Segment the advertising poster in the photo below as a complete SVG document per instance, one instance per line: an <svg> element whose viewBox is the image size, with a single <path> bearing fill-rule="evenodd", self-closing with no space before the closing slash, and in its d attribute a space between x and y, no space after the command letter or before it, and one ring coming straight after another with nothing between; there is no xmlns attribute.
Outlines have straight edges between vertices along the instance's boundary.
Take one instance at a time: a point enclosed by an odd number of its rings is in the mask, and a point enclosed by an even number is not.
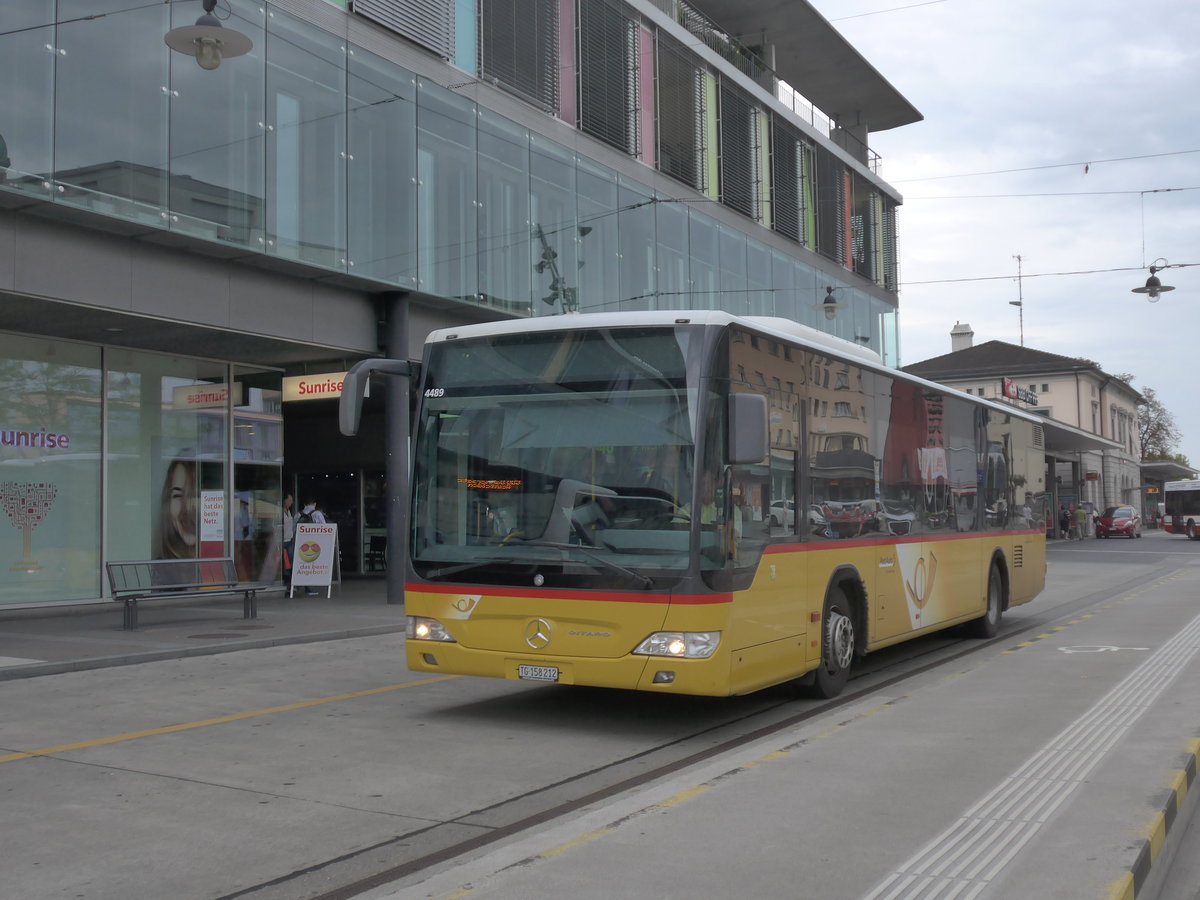
<svg viewBox="0 0 1200 900"><path fill-rule="evenodd" d="M225 518L225 490L204 490L200 492L201 503L200 532L201 556L207 558L224 556Z"/></svg>
<svg viewBox="0 0 1200 900"><path fill-rule="evenodd" d="M296 525L291 588L289 597L293 595L296 586L309 587L326 586L326 597L330 596L338 557L337 526L332 524L301 523Z"/></svg>

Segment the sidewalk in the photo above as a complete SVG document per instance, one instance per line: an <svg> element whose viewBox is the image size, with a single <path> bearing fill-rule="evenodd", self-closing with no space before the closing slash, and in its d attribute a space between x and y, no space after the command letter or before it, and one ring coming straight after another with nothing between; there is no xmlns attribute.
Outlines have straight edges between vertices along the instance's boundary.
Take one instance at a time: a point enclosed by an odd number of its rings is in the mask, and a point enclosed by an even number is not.
<svg viewBox="0 0 1200 900"><path fill-rule="evenodd" d="M123 631L121 604L112 602L48 609L0 610L0 681L26 677L287 644L312 642L403 631L405 627L404 606L386 603L386 584L382 578L358 578L333 586L332 597L298 595L289 599L283 589L258 595L258 619L243 619L241 597L152 602L141 605L138 630Z"/></svg>

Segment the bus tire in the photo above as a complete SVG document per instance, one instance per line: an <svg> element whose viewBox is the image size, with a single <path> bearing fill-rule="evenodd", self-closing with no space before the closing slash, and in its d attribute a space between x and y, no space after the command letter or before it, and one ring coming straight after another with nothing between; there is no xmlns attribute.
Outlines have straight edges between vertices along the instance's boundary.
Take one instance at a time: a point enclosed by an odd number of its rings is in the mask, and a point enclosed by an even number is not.
<svg viewBox="0 0 1200 900"><path fill-rule="evenodd" d="M994 637L999 629L1004 603L1004 587L1002 575L998 564L994 561L989 569L987 589L987 608L983 616L967 623L967 631L970 636L984 639Z"/></svg>
<svg viewBox="0 0 1200 900"><path fill-rule="evenodd" d="M824 699L836 697L842 691L849 679L856 647L854 608L850 595L842 585L834 585L826 597L822 618L822 657L812 679L810 691L813 696Z"/></svg>

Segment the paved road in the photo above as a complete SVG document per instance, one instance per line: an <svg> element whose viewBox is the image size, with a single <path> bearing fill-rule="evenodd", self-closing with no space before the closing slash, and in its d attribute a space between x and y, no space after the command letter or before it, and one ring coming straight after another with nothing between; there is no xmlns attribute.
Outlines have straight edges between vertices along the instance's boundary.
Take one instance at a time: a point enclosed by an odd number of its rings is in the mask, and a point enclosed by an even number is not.
<svg viewBox="0 0 1200 900"><path fill-rule="evenodd" d="M1191 627L1200 586L1200 546L1154 533L1139 541L1089 541L1051 546L1051 586L1040 600L1006 617L1004 638L993 645L940 639L910 645L852 684L849 701L837 707L797 700L782 690L727 701L662 697L457 678L431 679L403 669L400 634L387 633L30 677L1 684L0 787L5 800L3 897L317 898L352 882L374 897L608 897L614 890L631 896L859 898L912 872L919 851L978 825L996 832L1021 827L1011 860L995 859L967 882L959 895L1020 898L1110 896L1129 874L1200 716L1200 698L1177 688L1200 674L1187 648L1170 642ZM1040 812L1015 821L970 812L986 792L1011 790L1029 761L1072 754L1076 777L1055 781ZM356 628L394 628L397 610L384 607L376 624L365 607L355 613ZM211 620L171 624L193 635L220 634ZM1058 737L1070 726L1091 721L1070 752ZM471 840L476 848L438 863L431 856ZM267 606L264 619L284 631L285 609ZM371 887L363 879L391 869L391 880ZM573 814L541 821L544 810L570 808ZM637 776L658 767L664 775L640 784ZM1114 690L1135 703L1104 704ZM670 763L690 758L695 764L670 772ZM415 873L396 868L424 858Z"/></svg>

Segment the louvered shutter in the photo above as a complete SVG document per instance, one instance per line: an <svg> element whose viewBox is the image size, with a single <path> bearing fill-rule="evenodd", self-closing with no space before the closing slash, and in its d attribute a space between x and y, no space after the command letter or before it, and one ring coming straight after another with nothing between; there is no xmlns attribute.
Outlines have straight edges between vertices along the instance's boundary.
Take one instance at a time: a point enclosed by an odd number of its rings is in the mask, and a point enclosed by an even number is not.
<svg viewBox="0 0 1200 900"><path fill-rule="evenodd" d="M722 83L720 91L720 202L752 218L757 217L757 130L755 117L757 110L748 97Z"/></svg>
<svg viewBox="0 0 1200 900"><path fill-rule="evenodd" d="M824 148L817 146L814 150L817 210L817 252L841 264L846 262L845 242L843 236L844 198L843 182L844 166L832 153Z"/></svg>
<svg viewBox="0 0 1200 900"><path fill-rule="evenodd" d="M453 0L353 0L352 11L374 21L437 53L446 59L453 59L454 25L454 11Z"/></svg>
<svg viewBox="0 0 1200 900"><path fill-rule="evenodd" d="M602 0L581 0L579 11L579 55L580 129L630 155L638 155L637 32L635 23Z"/></svg>
<svg viewBox="0 0 1200 900"><path fill-rule="evenodd" d="M480 5L479 60L480 76L497 84L548 111L556 111L558 103L558 0L482 0Z"/></svg>
<svg viewBox="0 0 1200 900"><path fill-rule="evenodd" d="M699 190L704 190L703 163L704 86L702 72L687 56L660 37L658 43L657 70L658 158L659 168L667 174Z"/></svg>
<svg viewBox="0 0 1200 900"><path fill-rule="evenodd" d="M801 239L800 142L795 132L788 128L778 119L773 117L771 140L774 194L774 230L797 241Z"/></svg>

